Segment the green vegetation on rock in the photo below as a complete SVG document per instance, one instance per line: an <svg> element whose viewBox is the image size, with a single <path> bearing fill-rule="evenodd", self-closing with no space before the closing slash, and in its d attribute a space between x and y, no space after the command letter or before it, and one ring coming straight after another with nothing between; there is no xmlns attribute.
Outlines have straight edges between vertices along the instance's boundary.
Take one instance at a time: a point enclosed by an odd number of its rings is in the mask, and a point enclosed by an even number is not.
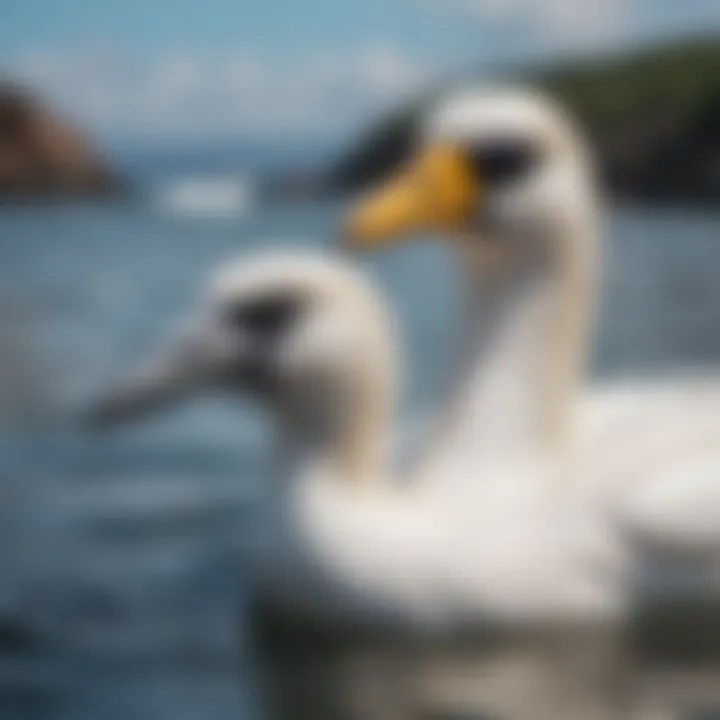
<svg viewBox="0 0 720 720"><path fill-rule="evenodd" d="M509 79L542 88L568 106L586 128L594 144L608 188L616 197L640 200L670 200L711 202L720 200L720 37L667 42L620 56L561 62L539 70L516 69L499 74L498 79ZM332 168L328 178L329 187L340 190L353 190L371 182L404 157L411 141L419 111L438 93L430 93L410 107L406 107L378 123Z"/></svg>

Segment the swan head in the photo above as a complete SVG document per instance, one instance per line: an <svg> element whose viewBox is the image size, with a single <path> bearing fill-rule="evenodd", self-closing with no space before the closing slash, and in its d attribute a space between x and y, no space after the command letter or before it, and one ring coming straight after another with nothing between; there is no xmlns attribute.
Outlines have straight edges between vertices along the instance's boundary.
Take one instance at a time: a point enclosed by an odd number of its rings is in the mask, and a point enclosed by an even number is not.
<svg viewBox="0 0 720 720"><path fill-rule="evenodd" d="M450 94L439 101L422 117L411 156L377 187L364 194L350 210L344 233L348 244L354 248L376 247L418 231L436 231L456 239L480 244L484 241L509 241L547 236L578 220L586 222L594 204L592 165L580 134L558 106L535 91L511 88L467 88Z"/></svg>
<svg viewBox="0 0 720 720"><path fill-rule="evenodd" d="M340 404L346 401L362 405L358 400L388 385L391 366L389 329L385 312L368 280L344 265L327 258L276 254L262 258L228 265L214 276L192 318L156 357L95 405L90 419L98 425L112 425L129 420L192 392L213 387L248 393L287 416L296 414L300 424L324 413L326 423L342 410Z"/></svg>

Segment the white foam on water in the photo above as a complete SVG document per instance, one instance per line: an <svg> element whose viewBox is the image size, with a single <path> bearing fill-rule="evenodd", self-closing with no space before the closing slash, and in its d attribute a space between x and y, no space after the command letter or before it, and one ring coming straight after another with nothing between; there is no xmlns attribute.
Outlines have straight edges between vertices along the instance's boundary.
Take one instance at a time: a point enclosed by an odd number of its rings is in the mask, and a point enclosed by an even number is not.
<svg viewBox="0 0 720 720"><path fill-rule="evenodd" d="M163 212L172 215L217 218L236 217L248 214L253 204L253 190L249 181L245 178L233 175L219 175L215 176L189 176L174 179L159 186L154 193L154 205Z"/></svg>

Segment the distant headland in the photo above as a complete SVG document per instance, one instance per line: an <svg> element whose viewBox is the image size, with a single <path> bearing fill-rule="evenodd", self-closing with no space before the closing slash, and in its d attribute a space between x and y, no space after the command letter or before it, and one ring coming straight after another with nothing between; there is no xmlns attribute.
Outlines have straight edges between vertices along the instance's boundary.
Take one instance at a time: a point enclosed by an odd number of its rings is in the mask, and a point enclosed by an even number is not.
<svg viewBox="0 0 720 720"><path fill-rule="evenodd" d="M720 201L720 35L709 38L669 41L622 55L567 61L541 68L515 67L495 74L487 80L510 80L541 88L567 105L588 130L593 142L608 192L617 199L639 202L716 203ZM409 148L421 109L446 89L441 87L374 124L353 146L322 170L295 171L273 178L268 187L272 196L353 192L372 182L403 159Z"/></svg>
<svg viewBox="0 0 720 720"><path fill-rule="evenodd" d="M11 83L0 80L0 201L17 199L95 197L113 195L122 189L123 183L120 178L91 146L81 132L46 108L26 91Z"/></svg>

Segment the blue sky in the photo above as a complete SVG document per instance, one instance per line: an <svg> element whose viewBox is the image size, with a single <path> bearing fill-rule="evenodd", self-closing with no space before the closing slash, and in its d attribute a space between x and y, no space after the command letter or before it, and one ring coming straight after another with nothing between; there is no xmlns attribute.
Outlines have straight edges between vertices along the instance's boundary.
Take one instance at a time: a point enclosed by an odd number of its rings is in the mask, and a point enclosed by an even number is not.
<svg viewBox="0 0 720 720"><path fill-rule="evenodd" d="M666 35L720 28L720 0L123 0L3 0L0 34L0 69L33 87L99 135L161 136L210 136L217 135L306 137L342 134L371 115L444 76L504 60L573 52L600 51Z"/></svg>

